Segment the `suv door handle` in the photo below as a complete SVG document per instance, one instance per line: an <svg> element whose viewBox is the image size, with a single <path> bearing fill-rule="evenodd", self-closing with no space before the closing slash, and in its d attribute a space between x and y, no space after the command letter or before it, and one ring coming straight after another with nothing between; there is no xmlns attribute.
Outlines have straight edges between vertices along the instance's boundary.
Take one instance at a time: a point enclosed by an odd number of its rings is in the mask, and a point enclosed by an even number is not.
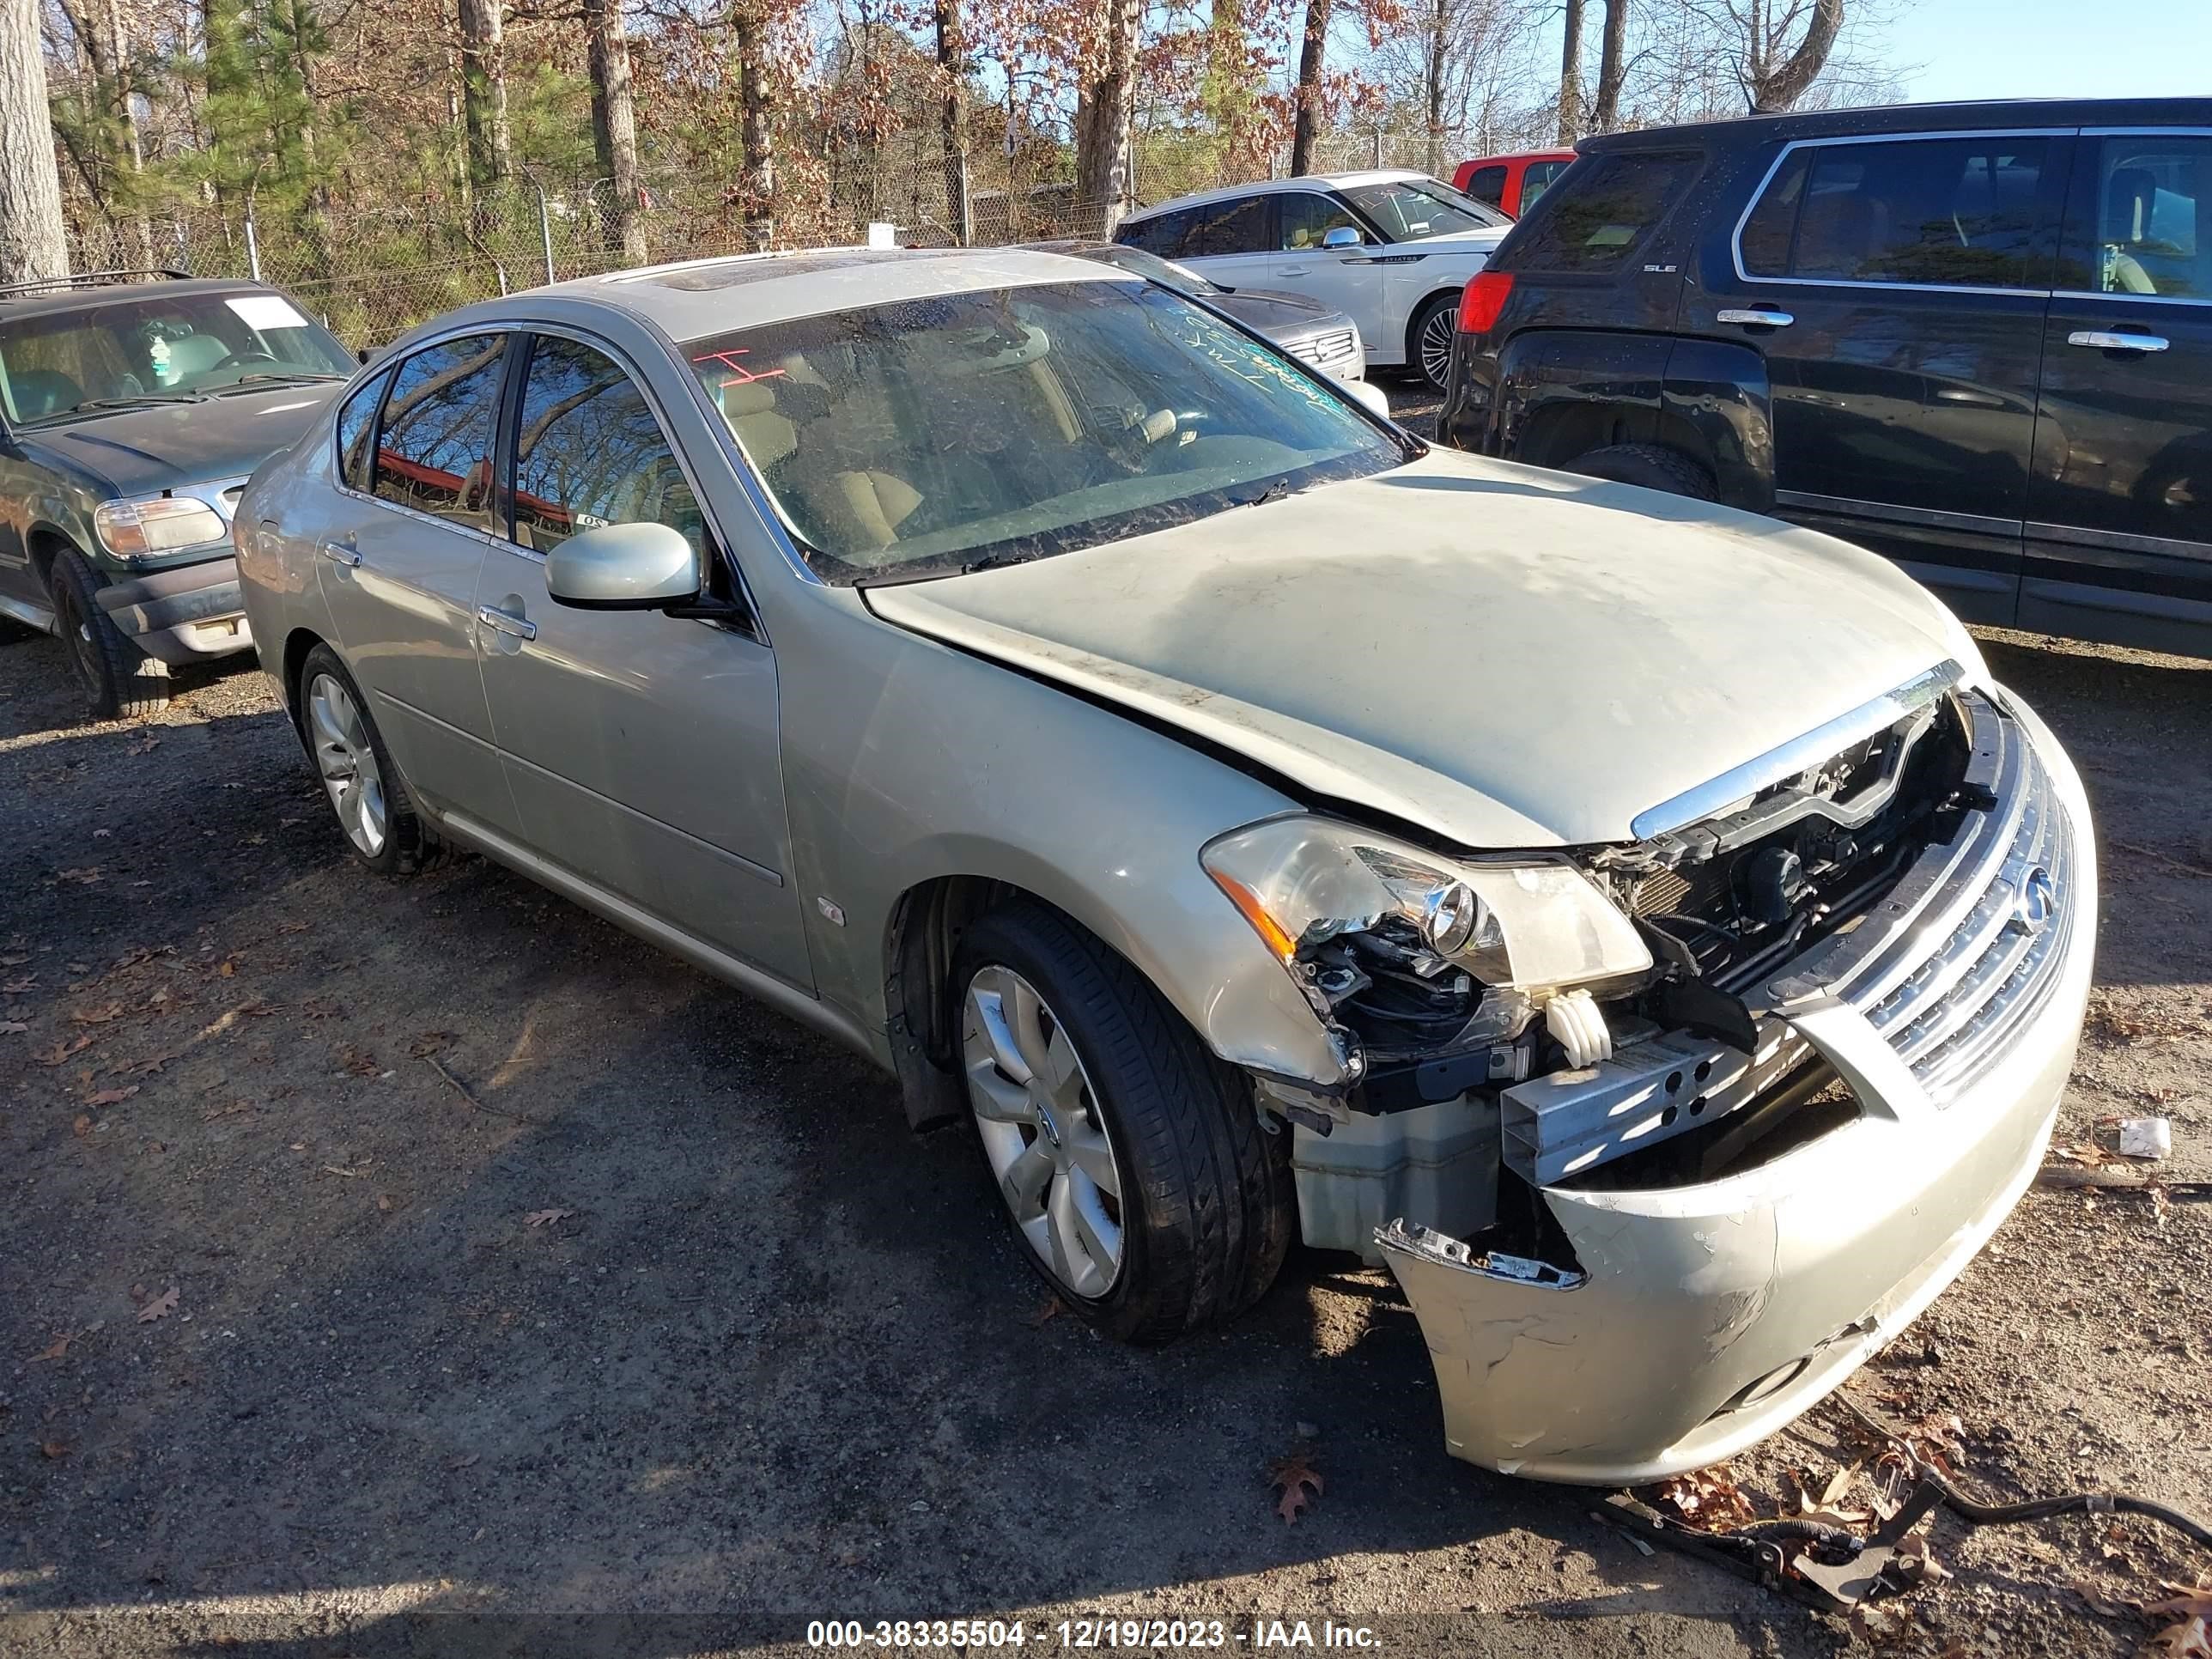
<svg viewBox="0 0 2212 1659"><path fill-rule="evenodd" d="M348 542L326 540L321 543L319 550L321 556L337 564L349 568L358 568L362 562L362 556L356 548Z"/></svg>
<svg viewBox="0 0 2212 1659"><path fill-rule="evenodd" d="M480 605L477 612L479 623L503 635L522 641L535 640L538 627L532 622L490 605Z"/></svg>
<svg viewBox="0 0 2212 1659"><path fill-rule="evenodd" d="M1716 312L1716 320L1722 324L1779 328L1790 327L1795 322L1794 315L1779 308L1759 307L1724 307Z"/></svg>
<svg viewBox="0 0 2212 1659"><path fill-rule="evenodd" d="M2084 330L2069 333L2067 343L2073 347L2140 352L2158 352L2168 349L2170 343L2166 338L2151 334L2099 330Z"/></svg>

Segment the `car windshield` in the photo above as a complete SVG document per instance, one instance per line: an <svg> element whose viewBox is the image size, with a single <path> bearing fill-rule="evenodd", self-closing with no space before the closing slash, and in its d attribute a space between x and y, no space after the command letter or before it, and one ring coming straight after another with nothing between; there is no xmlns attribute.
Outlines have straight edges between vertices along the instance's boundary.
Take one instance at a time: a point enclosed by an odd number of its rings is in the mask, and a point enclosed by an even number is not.
<svg viewBox="0 0 2212 1659"><path fill-rule="evenodd" d="M817 573L836 583L909 580L1057 554L1182 523L1321 483L1396 466L1410 452L1318 379L1177 294L1134 282L1103 280L970 292L809 317L695 341L684 347L697 374Z"/></svg>
<svg viewBox="0 0 2212 1659"><path fill-rule="evenodd" d="M243 289L236 292L146 293L0 320L0 394L10 421L27 426L104 408L198 398L277 379L342 379L354 368L354 359L331 335L276 293Z"/></svg>
<svg viewBox="0 0 2212 1659"><path fill-rule="evenodd" d="M1101 250L1103 261L1186 294L1201 296L1218 295L1226 291L1191 269L1138 248L1115 244L1109 251Z"/></svg>
<svg viewBox="0 0 2212 1659"><path fill-rule="evenodd" d="M1510 218L1436 181L1400 179L1346 188L1341 191L1394 241L1421 240L1508 225Z"/></svg>

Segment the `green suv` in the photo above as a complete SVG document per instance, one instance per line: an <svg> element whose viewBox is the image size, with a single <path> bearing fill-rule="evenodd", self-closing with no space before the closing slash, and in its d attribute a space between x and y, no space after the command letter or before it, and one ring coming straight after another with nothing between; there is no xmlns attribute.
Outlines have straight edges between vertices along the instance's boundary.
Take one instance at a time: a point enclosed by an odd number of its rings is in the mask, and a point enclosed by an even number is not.
<svg viewBox="0 0 2212 1659"><path fill-rule="evenodd" d="M251 649L230 537L230 515L249 474L267 456L289 446L355 367L351 354L283 295L255 283L119 271L0 288L0 616L63 639L94 717L146 713L167 701L169 669Z"/></svg>

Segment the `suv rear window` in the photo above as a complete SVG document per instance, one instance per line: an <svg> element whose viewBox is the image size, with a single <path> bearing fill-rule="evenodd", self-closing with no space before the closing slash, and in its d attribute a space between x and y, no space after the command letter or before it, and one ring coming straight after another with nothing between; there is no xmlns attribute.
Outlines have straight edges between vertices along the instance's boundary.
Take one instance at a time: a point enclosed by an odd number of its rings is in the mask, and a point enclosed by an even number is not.
<svg viewBox="0 0 2212 1659"><path fill-rule="evenodd" d="M1899 140L1859 144L1807 146L1792 152L1768 183L1743 227L1738 246L1747 276L1990 288L2040 288L2048 285L2035 258L2048 140L2033 137Z"/></svg>
<svg viewBox="0 0 2212 1659"><path fill-rule="evenodd" d="M1592 157L1545 196L1544 213L1528 222L1524 239L1516 239L1512 258L1516 269L1540 271L1610 271L1624 265L1696 179L1704 161L1696 152L1606 154Z"/></svg>

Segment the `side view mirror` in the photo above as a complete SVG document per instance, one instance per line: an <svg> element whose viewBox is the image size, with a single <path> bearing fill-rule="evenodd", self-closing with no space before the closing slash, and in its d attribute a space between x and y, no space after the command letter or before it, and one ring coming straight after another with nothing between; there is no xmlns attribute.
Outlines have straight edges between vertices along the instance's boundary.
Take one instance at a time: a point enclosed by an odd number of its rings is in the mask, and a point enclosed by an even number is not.
<svg viewBox="0 0 2212 1659"><path fill-rule="evenodd" d="M672 527L655 521L601 526L579 532L556 545L548 556L545 572L548 592L556 603L580 609L608 611L655 610L697 601L705 580L702 559L690 540Z"/></svg>
<svg viewBox="0 0 2212 1659"><path fill-rule="evenodd" d="M1325 231L1322 244L1325 251L1357 247L1362 244L1361 233L1354 227L1340 225Z"/></svg>
<svg viewBox="0 0 2212 1659"><path fill-rule="evenodd" d="M1377 386L1364 380L1340 381L1342 390L1354 401L1379 419L1389 422L1394 419L1388 395Z"/></svg>

